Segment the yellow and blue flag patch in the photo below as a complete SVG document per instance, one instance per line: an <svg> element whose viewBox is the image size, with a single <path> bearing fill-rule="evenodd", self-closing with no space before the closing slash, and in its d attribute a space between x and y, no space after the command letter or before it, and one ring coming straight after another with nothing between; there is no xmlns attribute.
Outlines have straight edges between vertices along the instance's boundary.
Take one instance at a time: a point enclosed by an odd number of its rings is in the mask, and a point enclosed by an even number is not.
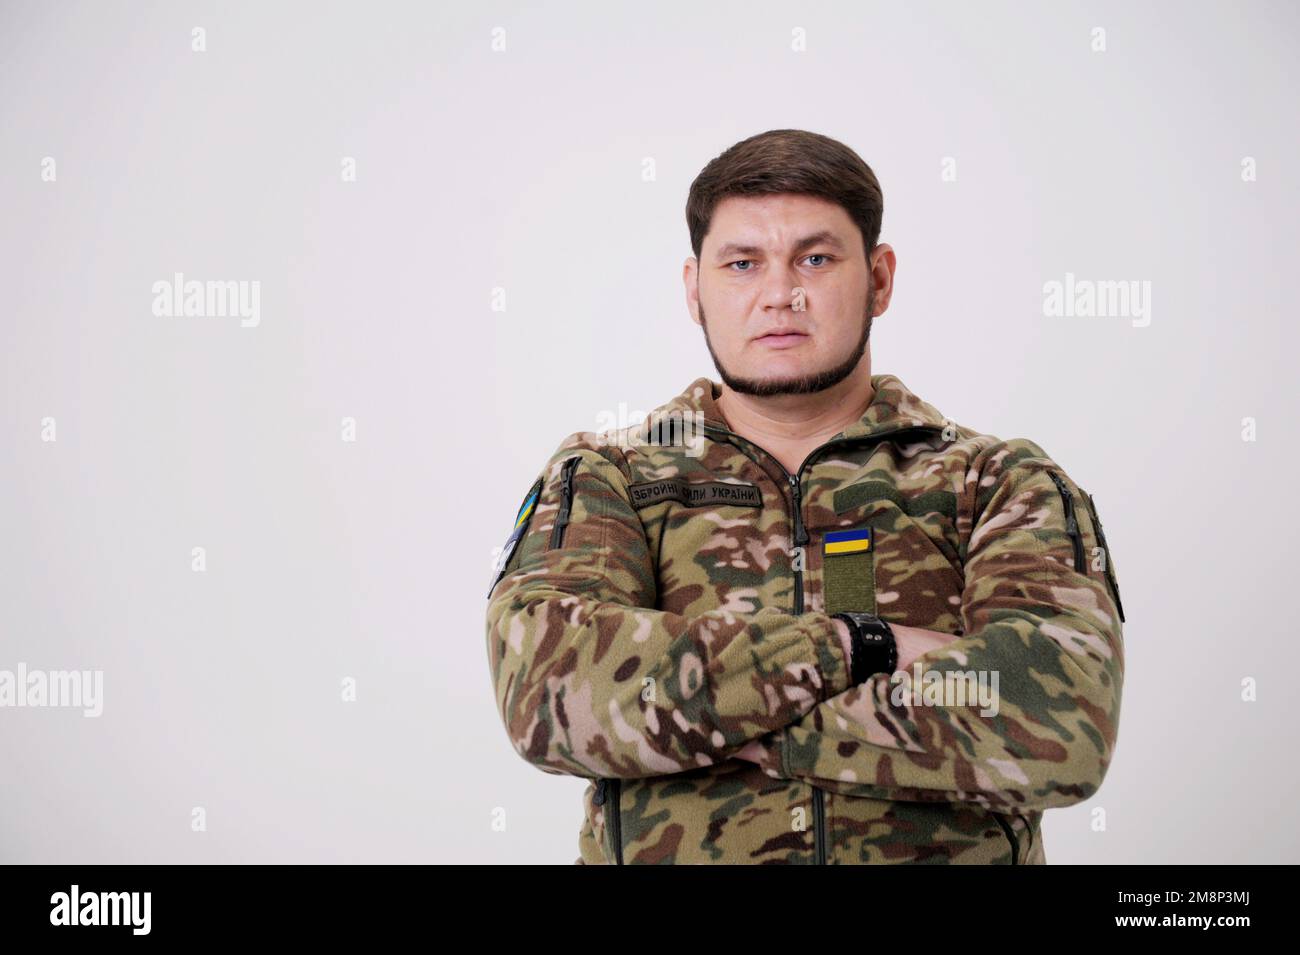
<svg viewBox="0 0 1300 955"><path fill-rule="evenodd" d="M828 556L863 552L872 550L872 530L869 526L864 528L839 531L833 531L826 533L823 545L823 554Z"/></svg>
<svg viewBox="0 0 1300 955"><path fill-rule="evenodd" d="M822 547L823 559L823 594L826 614L853 611L868 613L875 613L874 572L874 542L873 527L868 527L831 531L825 534Z"/></svg>
<svg viewBox="0 0 1300 955"><path fill-rule="evenodd" d="M530 517L538 499L539 491L535 489L529 495L521 507L517 515L514 526L515 533Z"/></svg>
<svg viewBox="0 0 1300 955"><path fill-rule="evenodd" d="M543 479L539 478L530 489L517 513L511 533L502 548L494 566L500 570L495 576L488 594L489 599L498 582L504 577L510 561L531 520L543 486Z"/></svg>

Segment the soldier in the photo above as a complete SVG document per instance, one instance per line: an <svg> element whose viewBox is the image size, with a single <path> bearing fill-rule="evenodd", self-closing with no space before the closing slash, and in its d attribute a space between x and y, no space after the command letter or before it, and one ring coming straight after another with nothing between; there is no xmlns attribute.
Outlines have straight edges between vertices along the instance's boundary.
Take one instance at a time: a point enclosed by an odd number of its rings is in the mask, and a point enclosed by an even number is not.
<svg viewBox="0 0 1300 955"><path fill-rule="evenodd" d="M498 708L516 752L544 772L587 777L577 863L1045 863L1040 821L1045 810L1079 803L1098 791L1116 745L1123 671L1120 590L1094 502L1040 446L1025 438L1003 440L954 423L890 374L872 374L868 333L892 297L896 253L879 240L883 198L875 175L856 153L833 139L804 131L776 129L737 143L708 164L691 186L686 213L694 255L684 263L686 299L722 381L699 378L636 427L566 437L527 489L488 596L487 648Z"/></svg>

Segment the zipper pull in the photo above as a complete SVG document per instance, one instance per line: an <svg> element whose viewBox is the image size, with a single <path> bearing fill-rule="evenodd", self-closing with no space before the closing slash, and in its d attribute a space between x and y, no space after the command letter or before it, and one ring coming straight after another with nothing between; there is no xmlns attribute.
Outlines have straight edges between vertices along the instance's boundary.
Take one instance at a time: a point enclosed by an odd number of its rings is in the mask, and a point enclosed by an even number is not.
<svg viewBox="0 0 1300 955"><path fill-rule="evenodd" d="M566 460L562 474L562 486L560 507L554 524L551 543L552 548L558 547L562 540L565 529L570 519L573 491L573 474L581 458L576 456Z"/></svg>
<svg viewBox="0 0 1300 955"><path fill-rule="evenodd" d="M1067 532L1072 535L1076 534L1079 529L1075 513L1073 498L1063 480L1060 476L1053 472L1048 472L1057 487L1063 502L1063 507L1067 521Z"/></svg>
<svg viewBox="0 0 1300 955"><path fill-rule="evenodd" d="M1073 545L1075 566L1076 571L1086 573L1083 541L1076 515L1073 497L1063 478L1057 472L1048 470L1048 474L1057 488L1061 497L1066 518L1066 532Z"/></svg>
<svg viewBox="0 0 1300 955"><path fill-rule="evenodd" d="M788 475L789 482L791 487L793 500L794 532L794 544L798 546L808 543L809 537L803 523L801 513L801 490L798 475Z"/></svg>
<svg viewBox="0 0 1300 955"><path fill-rule="evenodd" d="M606 779L601 778L596 781L595 790L592 801L593 805L600 806L604 804L606 791Z"/></svg>
<svg viewBox="0 0 1300 955"><path fill-rule="evenodd" d="M1066 526L1067 534L1072 537L1080 537L1080 527L1077 518L1072 497L1067 489L1061 484L1061 492L1064 498L1066 518Z"/></svg>

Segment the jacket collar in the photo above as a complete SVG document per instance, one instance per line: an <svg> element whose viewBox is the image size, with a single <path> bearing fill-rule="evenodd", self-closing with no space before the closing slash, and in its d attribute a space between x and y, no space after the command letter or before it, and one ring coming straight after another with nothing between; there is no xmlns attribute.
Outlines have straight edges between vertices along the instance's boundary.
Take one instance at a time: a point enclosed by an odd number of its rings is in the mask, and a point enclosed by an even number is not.
<svg viewBox="0 0 1300 955"><path fill-rule="evenodd" d="M896 376L889 374L871 375L874 392L872 400L860 419L829 440L834 441L864 438L902 430L919 428L940 431L951 423L936 408L917 396ZM692 416L693 420L702 420L709 426L731 431L716 403L721 386L707 377L700 377L691 383L681 394L652 412L647 421L652 422L659 416Z"/></svg>

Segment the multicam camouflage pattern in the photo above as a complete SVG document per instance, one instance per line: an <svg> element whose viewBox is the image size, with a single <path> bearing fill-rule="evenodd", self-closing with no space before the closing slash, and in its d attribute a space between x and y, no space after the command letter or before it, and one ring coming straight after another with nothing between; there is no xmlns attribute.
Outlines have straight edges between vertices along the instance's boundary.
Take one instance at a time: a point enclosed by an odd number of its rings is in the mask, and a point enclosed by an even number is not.
<svg viewBox="0 0 1300 955"><path fill-rule="evenodd" d="M665 427L574 433L561 444L533 483L539 497L488 598L487 647L499 711L517 752L544 772L588 777L577 863L1045 863L1041 814L1088 798L1099 788L1116 744L1123 669L1118 581L1092 501L1038 445L1023 439L1004 441L952 423L890 375L874 375L875 398L859 421L808 455L795 482L775 457L729 431L714 402L717 385L702 377L648 418L704 422L692 443ZM952 634L960 638L920 659L930 670L998 671L1000 695L997 715L980 715L980 706L895 705L883 673L854 688L825 603L827 563L819 545L828 530L873 528L873 606L857 607L894 622ZM673 493L647 504L647 489L666 478L757 487L759 500ZM762 766L732 756L754 739L764 748Z"/></svg>

